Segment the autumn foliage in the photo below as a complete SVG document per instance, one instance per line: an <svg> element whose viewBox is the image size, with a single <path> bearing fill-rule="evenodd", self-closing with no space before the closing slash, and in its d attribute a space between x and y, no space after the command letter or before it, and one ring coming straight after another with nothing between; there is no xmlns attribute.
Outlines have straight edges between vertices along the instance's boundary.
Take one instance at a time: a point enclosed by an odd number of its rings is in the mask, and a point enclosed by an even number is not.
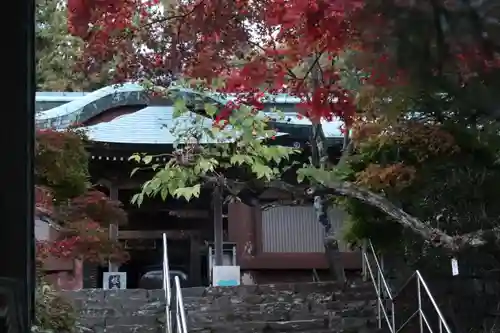
<svg viewBox="0 0 500 333"><path fill-rule="evenodd" d="M361 85L378 87L413 84L417 76L438 81L444 79L457 87L482 75L494 72L500 63L498 54L489 42L484 40L483 34L461 23L470 16L460 6L458 1L442 0L427 4L415 4L406 1L320 0L236 0L143 1L137 0L68 0L70 32L86 40L86 52L82 66L88 71L98 71L100 64L114 62L116 81L133 80L146 80L164 87L180 77L203 80L211 89L239 94L246 103L259 107L263 93L283 92L302 98L301 109L304 114L315 121L321 118L341 117L349 127L353 121L359 96L342 82L345 72L338 64L339 59L349 58L354 61L357 73L363 73ZM436 12L442 12L444 17L456 20L447 32L434 24ZM225 81L223 85L213 83L221 79ZM353 58L347 51L357 53Z"/></svg>
<svg viewBox="0 0 500 333"><path fill-rule="evenodd" d="M37 258L43 261L48 255L63 258L82 259L101 263L108 260L121 261L126 260L126 255L119 243L110 241L108 229L110 223L123 224L127 219L125 211L121 208L121 204L111 200L103 193L91 188L89 183L88 164L88 155L85 149L85 138L83 133L72 130L65 131L39 130L36 135L36 165L35 170L37 186L35 192L36 212L39 217L50 220L52 225L59 233L59 238L54 240L37 241Z"/></svg>
<svg viewBox="0 0 500 333"><path fill-rule="evenodd" d="M438 234L449 236L447 250L457 251L454 240L462 241L461 252L476 239L474 247L495 243L487 254L472 256L468 263L474 264L480 258L494 258L476 272L484 272L484 267L498 267L498 195L500 142L498 138L500 113L500 38L498 2L492 0L476 1L441 0L423 1L389 0L211 0L161 1L162 11L158 11L158 3L135 0L69 0L70 31L85 40L85 54L81 65L85 71L98 72L102 66L112 64L116 81L141 81L146 86L168 86L175 81L213 91L238 94L238 99L217 114L214 125L223 127L241 102L260 110L267 94L284 93L301 98L298 111L313 121L337 117L343 120L351 135L349 158L327 171L337 177L329 189L332 196L345 195L340 201L352 221L347 237L349 241L370 238L379 246L393 244L410 263L418 262L418 267L432 267L432 272L449 269L449 253L439 252L434 237ZM418 221L418 228L404 220L404 212ZM456 305L467 305L470 301L458 300ZM479 327L469 323L458 327ZM358 191L348 194L346 188Z"/></svg>
<svg viewBox="0 0 500 333"><path fill-rule="evenodd" d="M99 61L109 61L118 55L116 74L118 80L151 79L154 83L165 84L173 77L182 76L205 80L209 84L215 79L223 78L226 85L212 88L225 92L237 92L246 97L245 102L258 106L264 92L286 92L303 98L303 112L313 118L338 116L350 121L354 111L352 96L338 84L339 74L332 64L335 58L352 42L357 32L351 28L348 17L363 6L360 1L343 1L339 3L319 0L315 1L287 1L279 0L251 2L246 0L232 1L211 1L205 0L176 3L166 7L163 14L154 11L155 2L114 1L69 0L70 31L84 38L87 42L86 67L90 70ZM321 55L321 84L314 83L308 78ZM152 51L136 52L139 44L146 45ZM261 36L259 43L253 41L255 35ZM101 28L88 30L89 25Z"/></svg>
<svg viewBox="0 0 500 333"><path fill-rule="evenodd" d="M286 93L301 99L297 110L312 120L340 118L351 131L355 153L376 156L381 147L390 147L391 157L385 162L377 157L365 164L354 181L377 191L386 191L387 183L400 190L411 185L416 178L417 167L437 156L458 156L460 149L452 127L485 128L490 120L499 118L498 108L500 97L491 87L500 86L500 37L491 22L499 20L484 1L484 8L468 7L458 0L443 0L418 2L394 0L384 1L349 0L199 0L177 1L103 0L69 0L70 32L84 39L86 44L82 66L89 71L98 71L100 64L113 62L117 82L129 80L142 81L147 86L166 86L179 79L224 93L238 93L238 98L218 113L213 125L222 126L240 103L252 105L256 111L263 108L263 98L269 94Z"/></svg>

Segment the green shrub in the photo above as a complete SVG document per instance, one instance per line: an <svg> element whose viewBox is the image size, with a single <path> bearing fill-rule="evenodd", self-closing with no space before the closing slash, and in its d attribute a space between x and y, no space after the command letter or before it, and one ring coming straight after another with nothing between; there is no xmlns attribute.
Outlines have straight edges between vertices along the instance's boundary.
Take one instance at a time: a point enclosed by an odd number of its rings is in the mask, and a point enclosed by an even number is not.
<svg viewBox="0 0 500 333"><path fill-rule="evenodd" d="M32 328L32 333L70 333L75 331L75 314L72 305L60 295L60 293L44 280L40 279L37 284L35 292L35 317L34 324Z"/></svg>

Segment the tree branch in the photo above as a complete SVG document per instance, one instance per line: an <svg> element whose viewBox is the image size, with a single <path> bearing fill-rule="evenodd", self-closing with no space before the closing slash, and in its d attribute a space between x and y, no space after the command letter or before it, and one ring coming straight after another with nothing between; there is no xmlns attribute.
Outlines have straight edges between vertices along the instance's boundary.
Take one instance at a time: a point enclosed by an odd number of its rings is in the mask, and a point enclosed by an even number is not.
<svg viewBox="0 0 500 333"><path fill-rule="evenodd" d="M411 230L437 247L443 247L453 252L457 252L467 247L477 247L486 245L491 239L500 239L500 227L487 230L481 230L461 235L451 236L442 230L432 227L427 223L409 214L381 195L346 181L331 181L319 187L310 187L302 185L294 185L280 180L261 183L266 189L275 189L288 192L293 198L293 200L301 200L309 199L319 195L338 195L357 199L369 205L378 209L388 215L396 222L406 228ZM233 187L240 187L245 183L226 180L227 185ZM253 186L248 183L247 186Z"/></svg>
<svg viewBox="0 0 500 333"><path fill-rule="evenodd" d="M306 190L307 194L311 196L321 193L333 195L340 195L355 198L385 213L404 227L413 231L436 246L446 248L453 252L457 252L467 247L479 247L487 244L491 238L500 239L500 228L495 228L488 230L480 230L462 235L451 236L439 229L431 227L426 223L411 215L395 205L383 196L358 186L350 182L342 181L330 181L325 187L317 189L311 188Z"/></svg>

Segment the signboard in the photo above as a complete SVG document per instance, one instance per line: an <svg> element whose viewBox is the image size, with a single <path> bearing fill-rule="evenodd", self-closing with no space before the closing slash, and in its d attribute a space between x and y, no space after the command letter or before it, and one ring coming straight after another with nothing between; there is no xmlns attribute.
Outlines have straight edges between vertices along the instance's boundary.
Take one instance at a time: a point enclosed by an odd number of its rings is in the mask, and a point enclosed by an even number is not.
<svg viewBox="0 0 500 333"><path fill-rule="evenodd" d="M232 243L224 242L223 245L223 257L222 266L236 266L236 244ZM209 243L208 250L208 274L210 281L213 286L213 273L215 264L215 251L213 243Z"/></svg>
<svg viewBox="0 0 500 333"><path fill-rule="evenodd" d="M213 266L213 286L236 286L240 285L241 276L240 275L240 266Z"/></svg>
<svg viewBox="0 0 500 333"><path fill-rule="evenodd" d="M126 289L127 277L127 273L125 272L104 272L103 275L103 289L107 290L118 289Z"/></svg>

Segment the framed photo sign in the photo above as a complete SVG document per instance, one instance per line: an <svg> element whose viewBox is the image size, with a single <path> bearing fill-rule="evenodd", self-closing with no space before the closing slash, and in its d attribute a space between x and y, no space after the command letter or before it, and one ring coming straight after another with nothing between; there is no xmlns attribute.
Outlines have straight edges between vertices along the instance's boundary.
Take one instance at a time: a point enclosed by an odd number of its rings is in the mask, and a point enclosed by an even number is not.
<svg viewBox="0 0 500 333"><path fill-rule="evenodd" d="M107 290L118 289L127 289L126 285L127 283L127 273L125 272L104 272L103 275L103 289Z"/></svg>

